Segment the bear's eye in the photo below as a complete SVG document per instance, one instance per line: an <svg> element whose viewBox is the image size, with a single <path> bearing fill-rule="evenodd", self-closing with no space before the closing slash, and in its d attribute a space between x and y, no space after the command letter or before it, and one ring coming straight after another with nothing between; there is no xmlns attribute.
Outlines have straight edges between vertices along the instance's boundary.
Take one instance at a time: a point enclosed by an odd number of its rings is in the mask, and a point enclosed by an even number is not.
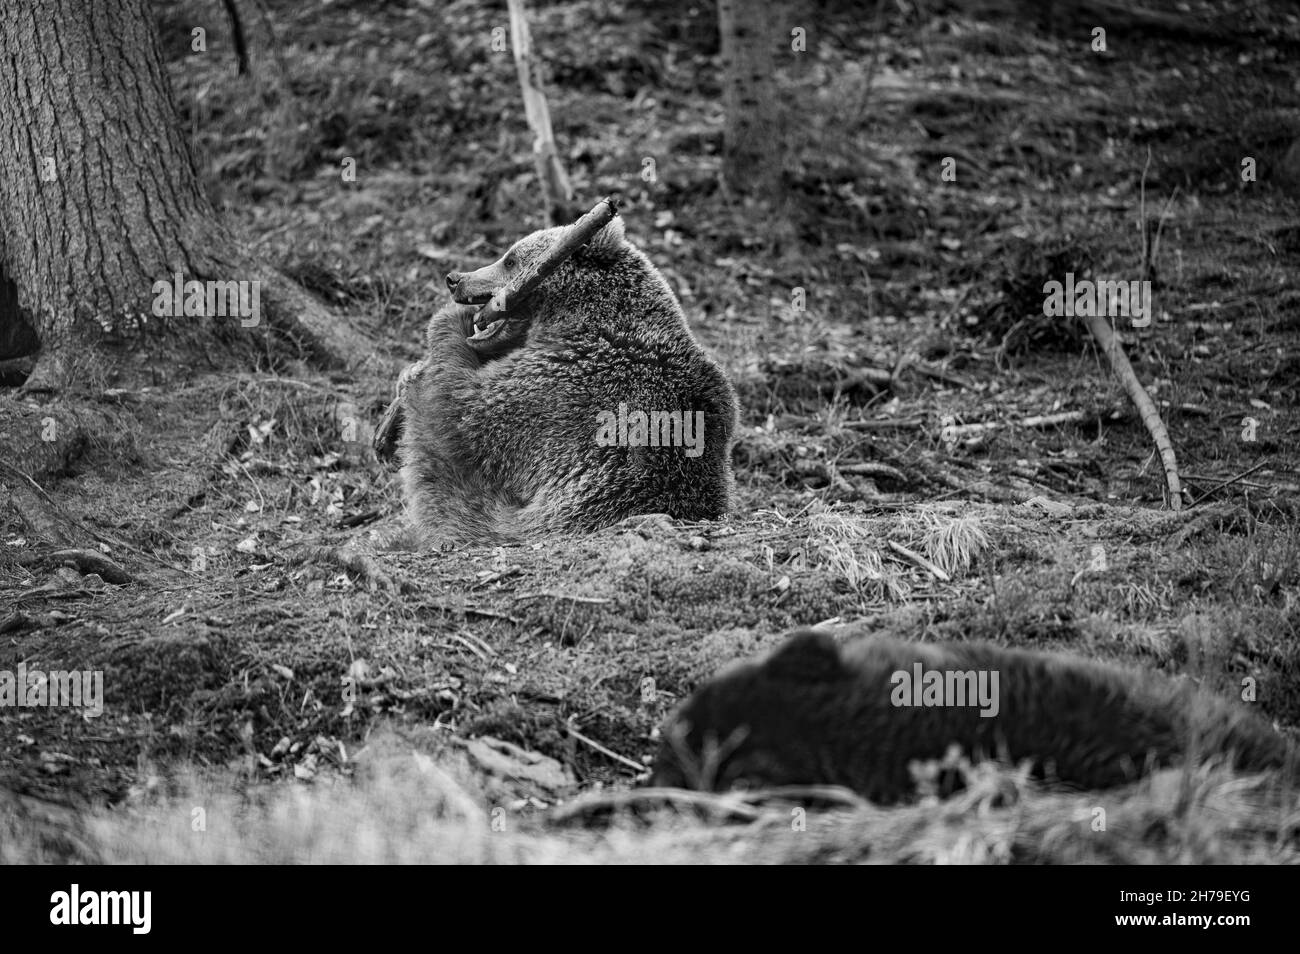
<svg viewBox="0 0 1300 954"><path fill-rule="evenodd" d="M512 252L506 255L504 261L504 267L508 270L513 270L517 264L517 256Z"/></svg>

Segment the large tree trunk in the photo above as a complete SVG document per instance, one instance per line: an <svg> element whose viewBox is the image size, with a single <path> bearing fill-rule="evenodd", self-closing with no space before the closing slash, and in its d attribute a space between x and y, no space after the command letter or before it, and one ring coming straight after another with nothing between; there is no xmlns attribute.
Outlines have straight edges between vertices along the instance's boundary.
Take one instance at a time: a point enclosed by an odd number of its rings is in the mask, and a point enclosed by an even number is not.
<svg viewBox="0 0 1300 954"><path fill-rule="evenodd" d="M789 49L791 26L781 15L783 4L774 0L719 0L718 9L723 75L725 120L724 139L724 178L731 189L771 198L777 194L785 153L787 119L775 80L778 50Z"/></svg>
<svg viewBox="0 0 1300 954"><path fill-rule="evenodd" d="M13 383L14 360L40 346L26 389L33 393L100 389L110 378L120 388L146 377L157 384L198 364L223 364L266 352L301 354L328 364L357 364L374 354L368 341L285 278L249 256L229 234L201 188L186 138L181 133L158 42L144 0L7 0L0 21L0 366L0 385ZM247 316L156 315L154 283L173 282L178 272L184 281L257 283L260 302L256 324ZM38 422L51 416L50 409L0 401L0 440L8 457L32 473L51 468L77 443L75 432L54 443Z"/></svg>
<svg viewBox="0 0 1300 954"><path fill-rule="evenodd" d="M186 139L180 132L158 42L142 0L9 0L0 26L0 279L13 284L20 314L35 331L47 380L55 386L67 383L68 366L90 346L150 338L150 355L179 341L187 348L264 349L261 337L274 330L304 338L307 348L322 357L359 343L285 280L242 254L201 189ZM160 318L152 312L154 282L171 280L178 271L186 281L260 281L264 321L246 328L239 319L212 317ZM0 329L11 329L20 316L0 312Z"/></svg>

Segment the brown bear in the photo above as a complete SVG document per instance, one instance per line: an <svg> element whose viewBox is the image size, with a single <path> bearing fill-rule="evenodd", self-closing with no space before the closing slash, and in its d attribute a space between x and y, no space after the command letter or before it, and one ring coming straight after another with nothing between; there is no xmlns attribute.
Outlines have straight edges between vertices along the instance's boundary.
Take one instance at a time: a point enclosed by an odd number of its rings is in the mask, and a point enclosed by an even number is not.
<svg viewBox="0 0 1300 954"><path fill-rule="evenodd" d="M733 495L731 456L739 416L734 388L689 330L679 303L657 268L624 238L622 219L615 218L554 272L521 306L484 328L475 327L476 308L565 234L563 227L538 231L516 242L501 259L474 272L448 274L447 283L457 304L443 309L428 322L425 359L406 372L400 454L404 492L411 521L424 541L511 540L547 532L595 530L634 514L658 512L686 520L717 518L729 511Z"/></svg>
<svg viewBox="0 0 1300 954"><path fill-rule="evenodd" d="M1147 770L1183 761L1194 738L1197 754L1227 753L1241 769L1275 768L1289 762L1289 746L1270 726L1229 701L1200 694L1161 675L1136 672L1060 654L1015 650L984 643L921 644L874 637L851 642L842 651L828 634L799 629L765 660L737 662L700 687L665 724L654 773L655 784L723 791L737 783L764 786L831 784L849 787L874 802L891 803L915 793L909 761L941 759L954 743L973 761L991 757L1014 763L1031 761L1036 776L1082 788L1102 788L1133 780Z"/></svg>

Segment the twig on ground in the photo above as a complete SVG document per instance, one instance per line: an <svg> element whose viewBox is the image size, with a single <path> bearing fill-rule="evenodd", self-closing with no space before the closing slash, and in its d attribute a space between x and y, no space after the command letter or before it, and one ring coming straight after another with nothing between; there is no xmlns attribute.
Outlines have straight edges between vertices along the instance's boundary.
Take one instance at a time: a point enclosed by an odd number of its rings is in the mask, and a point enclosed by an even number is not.
<svg viewBox="0 0 1300 954"><path fill-rule="evenodd" d="M1160 454L1169 492L1171 510L1182 510L1182 491L1177 468L1176 456L1166 428L1158 410L1138 379L1134 370L1118 339L1105 316L1093 314L1083 316L1084 323L1097 341L1128 396L1139 412L1140 419L1151 435Z"/></svg>
<svg viewBox="0 0 1300 954"><path fill-rule="evenodd" d="M840 424L844 428L854 430L864 430L868 431L877 430L921 428L927 422L921 418L909 418L907 419L894 419L847 421Z"/></svg>
<svg viewBox="0 0 1300 954"><path fill-rule="evenodd" d="M514 597L515 602L539 598L561 599L579 603L594 604L605 604L612 603L610 598L586 597L549 591L538 591L529 593L519 594Z"/></svg>
<svg viewBox="0 0 1300 954"><path fill-rule="evenodd" d="M459 643L463 645L475 655L486 661L489 657L496 654L495 650L482 641L471 637L466 634L452 633L447 633L448 637L454 639Z"/></svg>
<svg viewBox="0 0 1300 954"><path fill-rule="evenodd" d="M887 545L892 551L931 573L937 579L942 582L950 582L951 578L945 571L923 556L891 540L886 540Z"/></svg>
<svg viewBox="0 0 1300 954"><path fill-rule="evenodd" d="M981 422L959 425L950 425L942 429L943 440L956 440L993 431L998 429L1015 426L1027 428L1049 427L1065 423L1082 423L1098 417L1108 416L1106 411L1099 415L1093 412L1079 411L1069 411L1052 414L1031 416L1017 421L999 421Z"/></svg>
<svg viewBox="0 0 1300 954"><path fill-rule="evenodd" d="M889 465L877 462L858 462L837 465L838 471L842 474L848 474L856 476L883 477L902 483L907 483L907 477L903 472Z"/></svg>
<svg viewBox="0 0 1300 954"><path fill-rule="evenodd" d="M486 618L500 619L519 626L522 620L508 614L471 606L457 606L438 600L434 600L421 604L449 614L457 614L463 616L478 616Z"/></svg>
<svg viewBox="0 0 1300 954"><path fill-rule="evenodd" d="M1191 503L1195 506L1208 497L1244 479L1267 465L1270 461L1266 459L1257 463L1250 468L1222 482L1201 494Z"/></svg>
<svg viewBox="0 0 1300 954"><path fill-rule="evenodd" d="M611 750L580 733L570 725L566 725L565 730L571 737L587 745L596 751L632 769L638 774L642 774L649 770L646 766Z"/></svg>

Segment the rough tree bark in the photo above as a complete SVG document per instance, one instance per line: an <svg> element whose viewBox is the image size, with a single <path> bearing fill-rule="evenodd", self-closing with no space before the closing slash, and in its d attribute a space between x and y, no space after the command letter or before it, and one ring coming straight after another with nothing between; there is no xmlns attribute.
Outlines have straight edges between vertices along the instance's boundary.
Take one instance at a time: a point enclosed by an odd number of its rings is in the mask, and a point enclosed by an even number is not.
<svg viewBox="0 0 1300 954"><path fill-rule="evenodd" d="M728 186L735 191L770 197L777 195L785 155L787 116L775 81L776 53L790 43L790 26L781 15L783 4L772 0L719 0L718 9L725 111L723 176Z"/></svg>
<svg viewBox="0 0 1300 954"><path fill-rule="evenodd" d="M227 231L202 190L188 143L181 132L158 41L144 0L6 0L0 23L0 350L0 386L34 365L24 387L28 394L73 395L147 379L158 384L195 366L246 360L254 353L300 354L331 366L359 364L375 354L367 340L288 280L255 259ZM239 317L159 317L153 314L154 283L180 273L185 281L260 282L260 321L247 328ZM95 426L82 415L53 442L40 422L60 418L60 407L38 407L31 400L0 402L0 444L8 457L30 473L48 469L77 446L77 429Z"/></svg>

